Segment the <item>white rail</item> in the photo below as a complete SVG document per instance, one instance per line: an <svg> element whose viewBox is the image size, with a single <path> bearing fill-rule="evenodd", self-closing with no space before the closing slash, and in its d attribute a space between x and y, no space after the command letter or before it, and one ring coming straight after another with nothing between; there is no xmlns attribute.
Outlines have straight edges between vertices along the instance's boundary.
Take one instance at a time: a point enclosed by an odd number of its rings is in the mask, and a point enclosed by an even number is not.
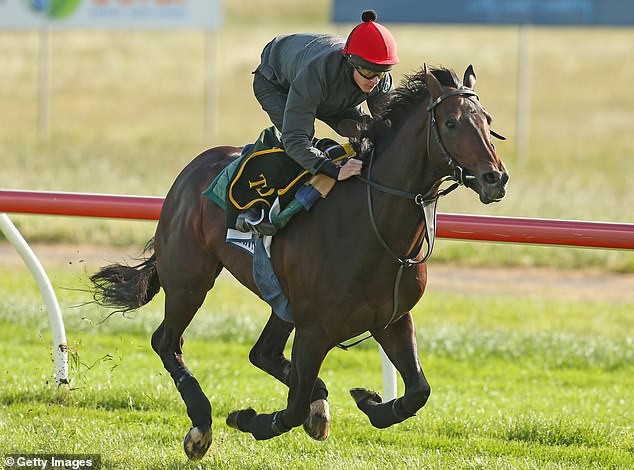
<svg viewBox="0 0 634 470"><path fill-rule="evenodd" d="M53 348L55 368L55 380L58 385L68 383L68 356L65 330L60 307L49 279L45 271L40 262L19 231L6 214L0 212L0 230L20 255L36 280L49 315L53 339Z"/></svg>
<svg viewBox="0 0 634 470"><path fill-rule="evenodd" d="M381 346L379 344L379 349L382 365L383 387L383 400L388 401L397 398L397 380L396 369L389 359Z"/></svg>

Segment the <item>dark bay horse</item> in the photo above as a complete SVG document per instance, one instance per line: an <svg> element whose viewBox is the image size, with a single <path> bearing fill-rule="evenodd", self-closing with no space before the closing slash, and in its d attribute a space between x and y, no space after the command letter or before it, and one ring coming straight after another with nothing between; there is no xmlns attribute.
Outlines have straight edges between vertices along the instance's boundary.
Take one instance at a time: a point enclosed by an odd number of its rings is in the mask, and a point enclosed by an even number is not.
<svg viewBox="0 0 634 470"><path fill-rule="evenodd" d="M508 174L491 141L491 116L483 109L474 91L475 75L470 65L461 83L454 72L446 69L424 70L407 77L391 96L381 114L363 125L354 141L365 161L362 177L340 183L308 213L299 214L276 238L272 246L272 264L291 306L294 325L272 314L250 355L250 361L289 387L286 409L260 415L253 409L234 411L227 417L227 424L260 439L269 439L302 424L311 437L321 440L329 437L330 419L326 385L317 375L326 355L335 345L368 331L378 341L405 381L405 395L383 404L379 394L359 387L350 391L356 403L375 427L385 428L413 416L426 403L431 390L419 363L414 323L410 311L423 295L427 279L426 264L415 262L423 248L426 231L421 200L439 196L439 183L449 179L475 190L483 204L498 201L505 195ZM217 174L241 152L237 147L216 147L201 154L184 168L167 195L150 249L155 251L138 266L110 265L92 276L95 298L100 304L123 311L133 310L149 302L162 286L165 293L165 317L150 341L184 400L192 426L183 443L189 459L201 459L211 443L212 408L200 385L184 364L182 335L224 267L229 270L238 281L259 296L253 277L251 256L225 242L224 211L201 194ZM295 334L290 361L284 356L283 349L294 327Z"/></svg>

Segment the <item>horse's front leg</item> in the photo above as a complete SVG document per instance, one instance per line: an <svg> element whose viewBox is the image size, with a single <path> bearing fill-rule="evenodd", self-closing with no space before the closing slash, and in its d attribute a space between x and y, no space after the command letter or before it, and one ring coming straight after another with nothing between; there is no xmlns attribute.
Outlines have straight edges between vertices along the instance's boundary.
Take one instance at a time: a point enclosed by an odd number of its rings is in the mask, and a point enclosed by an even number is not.
<svg viewBox="0 0 634 470"><path fill-rule="evenodd" d="M276 314L272 313L259 338L250 353L249 358L252 364L274 377L287 386L290 385L291 362L284 355L284 348L293 329L294 325L279 318ZM317 376L311 397L310 413L303 425L304 429L309 436L317 440L326 440L330 433L330 418L329 405L327 399L328 393L325 383Z"/></svg>
<svg viewBox="0 0 634 470"><path fill-rule="evenodd" d="M431 390L420 365L418 354L414 323L410 311L386 328L372 332L374 337L381 345L389 358L401 375L405 384L405 392L403 396L382 404L382 398L375 392L360 388L353 388L350 392L357 405L369 418L372 425L378 428L385 428L411 417L427 402Z"/></svg>
<svg viewBox="0 0 634 470"><path fill-rule="evenodd" d="M268 414L259 414L252 408L231 412L227 418L227 424L244 432L249 432L258 440L269 439L289 431L291 429L304 423L309 414L312 394L316 379L322 363L328 350L327 343L328 339L323 331L314 328L307 331L301 329L297 330L292 350L290 380L287 405L286 409Z"/></svg>

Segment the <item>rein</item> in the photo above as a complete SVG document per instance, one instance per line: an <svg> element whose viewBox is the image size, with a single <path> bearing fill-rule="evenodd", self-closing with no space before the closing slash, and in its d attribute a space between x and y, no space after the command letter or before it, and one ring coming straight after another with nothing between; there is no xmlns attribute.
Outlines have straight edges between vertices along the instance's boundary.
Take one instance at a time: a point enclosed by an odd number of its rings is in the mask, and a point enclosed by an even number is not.
<svg viewBox="0 0 634 470"><path fill-rule="evenodd" d="M394 321L398 311L398 296L401 276L405 268L422 264L426 262L432 254L436 235L437 203L439 198L448 194L460 186L465 184L465 180L474 177L467 174L463 167L459 165L447 151L442 142L435 114L436 107L449 97L457 95L464 96L474 96L479 99L477 94L470 88L463 87L446 92L434 100L428 105L427 110L430 114L427 137L427 155L430 162L432 157L431 148L431 142L432 128L435 141L445 162L453 174L441 178L437 181L424 193L413 193L379 184L371 179L375 150L371 149L370 155L367 180L359 176L358 178L367 185L367 203L371 222L374 233L383 247L399 265L394 284L393 293L393 309L391 317L384 328L386 328ZM413 257L400 258L390 247L381 234L375 219L372 200L372 189L395 196L413 200L415 204L421 208L425 223L425 233L418 253ZM346 350L373 336L371 334L349 345L338 344L340 348ZM454 181L449 187L441 191L438 190L442 184L449 181ZM428 251L424 253L425 241L427 245Z"/></svg>

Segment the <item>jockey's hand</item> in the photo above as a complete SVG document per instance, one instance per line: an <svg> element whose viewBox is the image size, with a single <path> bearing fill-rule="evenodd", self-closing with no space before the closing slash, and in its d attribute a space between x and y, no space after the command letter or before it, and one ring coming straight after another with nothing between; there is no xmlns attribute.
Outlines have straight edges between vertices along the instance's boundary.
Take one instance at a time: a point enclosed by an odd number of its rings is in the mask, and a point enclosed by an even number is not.
<svg viewBox="0 0 634 470"><path fill-rule="evenodd" d="M350 158L341 168L337 180L341 181L357 175L361 174L362 167L363 163L360 159Z"/></svg>

